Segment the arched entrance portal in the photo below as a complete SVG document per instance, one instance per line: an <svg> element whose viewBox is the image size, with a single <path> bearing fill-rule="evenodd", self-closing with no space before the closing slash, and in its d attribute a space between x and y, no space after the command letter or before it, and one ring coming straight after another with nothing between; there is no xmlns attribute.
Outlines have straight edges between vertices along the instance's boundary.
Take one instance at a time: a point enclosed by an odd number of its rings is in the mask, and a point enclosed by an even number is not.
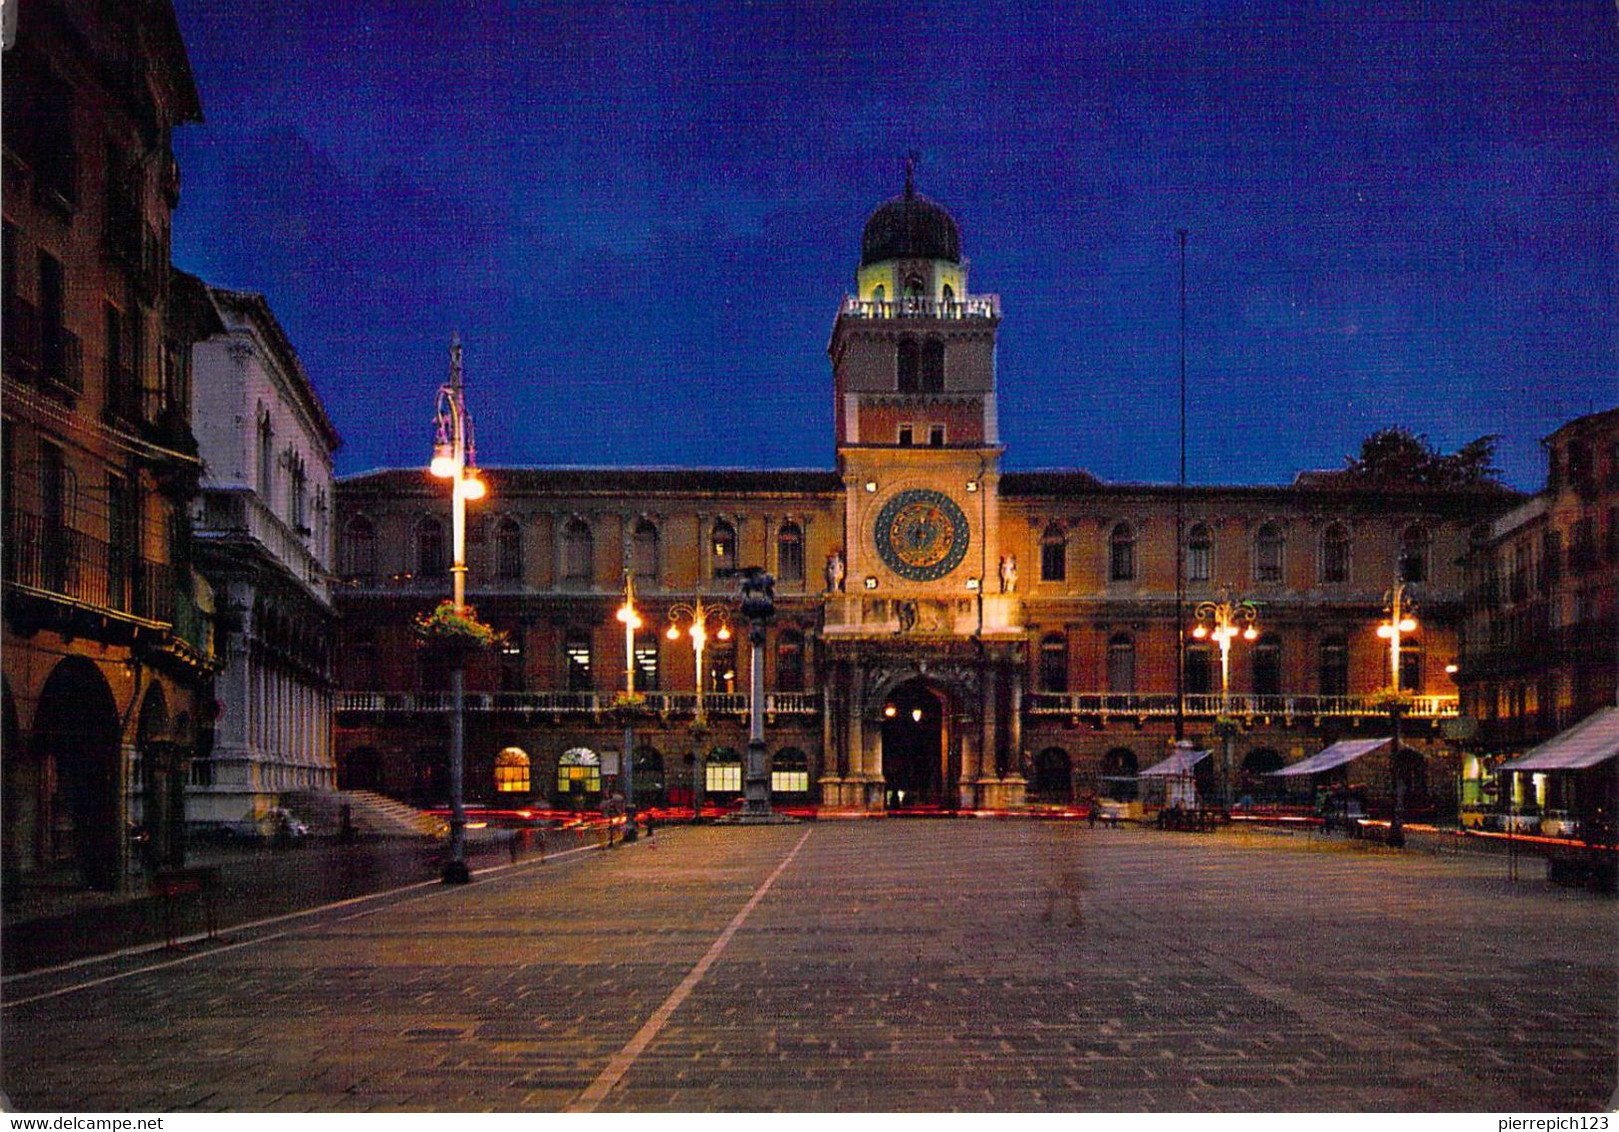
<svg viewBox="0 0 1619 1132"><path fill-rule="evenodd" d="M54 777L62 810L39 824L44 838L66 826L62 841L46 847L46 855L72 859L86 886L110 891L118 886L122 826L120 800L120 731L117 709L110 689L94 663L81 658L64 659L45 683L37 708L32 743L47 782ZM47 797L41 807L49 815L52 808Z"/></svg>
<svg viewBox="0 0 1619 1132"><path fill-rule="evenodd" d="M950 804L946 789L946 736L943 697L922 679L916 679L897 687L882 707L882 766L885 783L886 805L889 810Z"/></svg>

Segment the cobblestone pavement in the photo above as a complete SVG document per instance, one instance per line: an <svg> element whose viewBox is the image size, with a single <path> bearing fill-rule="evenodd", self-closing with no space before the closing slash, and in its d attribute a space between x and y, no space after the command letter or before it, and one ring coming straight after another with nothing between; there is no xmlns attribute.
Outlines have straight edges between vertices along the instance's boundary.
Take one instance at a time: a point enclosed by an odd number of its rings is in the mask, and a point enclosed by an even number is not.
<svg viewBox="0 0 1619 1132"><path fill-rule="evenodd" d="M267 934L238 933L211 951L131 957L5 980L3 1088L15 1107L59 1110L899 1110L1563 1110L1611 1107L1616 1077L1619 923L1612 900L1507 878L1498 859L1404 854L1264 833L1201 836L1023 821L892 821L751 828L670 829L634 845L484 873L468 888L425 887L288 921Z"/></svg>

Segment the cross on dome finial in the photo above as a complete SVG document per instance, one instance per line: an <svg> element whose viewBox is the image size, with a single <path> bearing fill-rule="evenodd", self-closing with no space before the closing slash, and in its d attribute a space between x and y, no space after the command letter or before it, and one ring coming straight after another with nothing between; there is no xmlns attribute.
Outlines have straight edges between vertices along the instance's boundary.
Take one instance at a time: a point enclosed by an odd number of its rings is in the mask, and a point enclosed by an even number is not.
<svg viewBox="0 0 1619 1132"><path fill-rule="evenodd" d="M914 150L906 155L905 164L905 196L908 200L914 196L914 169L919 159L919 154Z"/></svg>

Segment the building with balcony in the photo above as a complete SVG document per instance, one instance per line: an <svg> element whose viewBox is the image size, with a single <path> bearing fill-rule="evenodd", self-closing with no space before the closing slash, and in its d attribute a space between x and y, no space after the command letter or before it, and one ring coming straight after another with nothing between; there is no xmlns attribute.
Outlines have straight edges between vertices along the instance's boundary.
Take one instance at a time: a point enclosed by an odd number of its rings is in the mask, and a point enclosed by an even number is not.
<svg viewBox="0 0 1619 1132"><path fill-rule="evenodd" d="M219 711L211 757L193 764L187 811L193 825L238 832L271 831L275 812L286 792L330 789L336 786L331 734L334 612L330 590L332 562L333 454L341 442L293 348L263 296L196 284L216 314L219 330L193 347L197 436L205 470L193 513L197 564L211 580L228 632L221 642L223 669L215 681Z"/></svg>
<svg viewBox="0 0 1619 1132"><path fill-rule="evenodd" d="M1305 475L1286 487L1195 487L1104 483L1083 471L1003 472L997 409L999 297L971 293L955 219L909 185L867 220L853 293L836 306L829 348L837 465L825 471L484 468L488 497L471 505L468 598L506 641L468 672L468 796L557 802L601 789L600 765L623 744L611 704L631 665L648 702L637 736L637 800L685 801L703 750L708 794L737 793L746 735L745 643L710 641L703 676L711 711L705 735L692 734L697 678L691 645L661 632L678 606L735 602L738 568L757 564L775 575L779 613L765 640L766 732L777 800L861 813L903 808L1003 809L1135 791L1137 771L1161 760L1177 736L1205 746L1224 717L1242 792L1276 791L1264 775L1343 738L1383 733L1391 656L1377 632L1388 590L1406 581L1421 610L1398 658L1403 691L1416 693L1404 737L1427 761L1429 787L1417 805L1455 807L1443 724L1457 713L1451 677L1462 592L1461 558L1474 531L1517 500L1502 488L1371 490L1330 474ZM414 646L410 619L449 592L446 489L422 469L355 475L339 483L339 778L425 801L444 798L447 699L444 674ZM1196 604L1225 590L1258 603L1257 633L1234 646L1224 699L1217 653L1187 636ZM616 611L629 572L646 626L628 657Z"/></svg>
<svg viewBox="0 0 1619 1132"><path fill-rule="evenodd" d="M1467 560L1467 596L1458 674L1467 750L1463 779L1464 805L1480 823L1564 827L1603 808L1611 816L1619 800L1619 769L1612 758L1587 773L1515 775L1507 782L1496 782L1493 769L1617 702L1619 679L1619 625L1616 621L1616 580L1619 576L1619 408L1572 420L1543 440L1549 469L1545 488L1483 529Z"/></svg>
<svg viewBox="0 0 1619 1132"><path fill-rule="evenodd" d="M170 131L202 116L189 65L169 3L39 3L22 5L4 65L3 413L4 417L3 857L8 889L23 881L117 889L138 865L173 863L183 858L183 789L190 761L209 742L213 657L210 589L192 568L187 514L200 466L190 424L189 340L212 329L206 312L185 301L171 281L168 232L179 189Z"/></svg>

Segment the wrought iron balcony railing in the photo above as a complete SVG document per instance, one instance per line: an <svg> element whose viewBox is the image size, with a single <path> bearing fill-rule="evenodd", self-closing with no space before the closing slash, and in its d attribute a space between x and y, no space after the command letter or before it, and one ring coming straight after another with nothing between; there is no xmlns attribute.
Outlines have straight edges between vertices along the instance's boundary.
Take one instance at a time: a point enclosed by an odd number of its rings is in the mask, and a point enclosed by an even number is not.
<svg viewBox="0 0 1619 1132"><path fill-rule="evenodd" d="M6 509L4 527L4 581L94 608L129 614L144 620L168 624L174 621L176 596L173 568L167 564L136 558L121 548L87 534L16 509Z"/></svg>

